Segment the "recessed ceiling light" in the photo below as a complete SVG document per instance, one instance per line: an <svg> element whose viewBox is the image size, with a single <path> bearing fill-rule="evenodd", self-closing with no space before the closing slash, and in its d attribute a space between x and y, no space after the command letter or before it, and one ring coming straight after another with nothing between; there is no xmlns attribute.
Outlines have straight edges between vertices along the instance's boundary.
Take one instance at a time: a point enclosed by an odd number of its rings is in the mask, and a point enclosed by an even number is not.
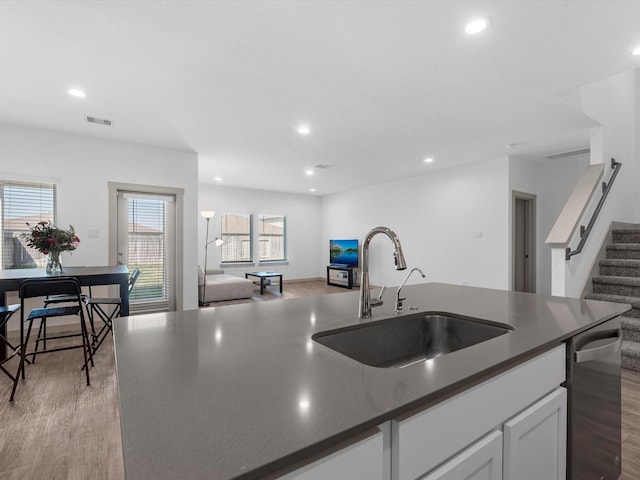
<svg viewBox="0 0 640 480"><path fill-rule="evenodd" d="M85 92L81 90L77 89L69 89L68 92L69 95L80 98L84 98L87 96Z"/></svg>
<svg viewBox="0 0 640 480"><path fill-rule="evenodd" d="M310 188L309 190L310 192L314 192L317 190L314 188Z"/></svg>
<svg viewBox="0 0 640 480"><path fill-rule="evenodd" d="M424 159L424 162L427 163L431 163L435 160L431 157L428 157Z"/></svg>
<svg viewBox="0 0 640 480"><path fill-rule="evenodd" d="M309 135L311 132L310 126L305 124L302 124L296 127L296 129L297 133L301 135Z"/></svg>
<svg viewBox="0 0 640 480"><path fill-rule="evenodd" d="M479 18L471 21L465 26L465 32L468 34L475 34L479 33L483 31L488 27L489 23L488 19L484 18Z"/></svg>
<svg viewBox="0 0 640 480"><path fill-rule="evenodd" d="M307 169L306 171L305 169L305 174L309 176L313 175L314 171L311 169Z"/></svg>
<svg viewBox="0 0 640 480"><path fill-rule="evenodd" d="M214 176L214 180L217 182L222 182L223 179L220 177L216 176L215 178Z"/></svg>
<svg viewBox="0 0 640 480"><path fill-rule="evenodd" d="M632 55L636 56L640 56L640 46L638 46L632 51Z"/></svg>

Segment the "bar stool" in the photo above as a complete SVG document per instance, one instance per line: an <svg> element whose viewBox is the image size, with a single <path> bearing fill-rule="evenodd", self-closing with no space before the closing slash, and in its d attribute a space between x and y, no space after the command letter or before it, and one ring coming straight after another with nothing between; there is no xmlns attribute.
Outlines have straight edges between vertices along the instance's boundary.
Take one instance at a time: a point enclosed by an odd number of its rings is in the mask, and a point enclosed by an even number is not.
<svg viewBox="0 0 640 480"><path fill-rule="evenodd" d="M88 365L90 361L93 366L92 350L90 346L89 337L82 306L81 294L81 288L78 280L72 277L59 277L47 279L29 279L22 282L19 292L21 300L22 319L21 326L21 360L19 369L24 380L25 376L24 363L27 355L33 355L33 361L37 355L78 348L82 348L84 360L83 368L85 372L87 385L90 385L89 369ZM50 340L54 340L78 336L82 337L82 345L76 345L51 348L38 351L38 342L36 342L36 350L30 353L26 352L34 320L39 319L45 322L47 318L69 316L74 315L79 316L80 333L60 335L46 338ZM75 302L70 305L32 309L25 319L25 300L29 298L44 297L49 295L70 295L75 296ZM25 338L24 331L24 325L26 321L29 324Z"/></svg>
<svg viewBox="0 0 640 480"><path fill-rule="evenodd" d="M11 379L13 383L10 399L10 401L13 401L19 377L20 369L20 365L15 374L9 371L4 365L16 356L20 354L21 349L11 344L6 337L6 326L12 315L20 309L20 304L12 304L14 305L2 306L0 308L0 342L3 342L7 346L9 350L6 357L0 361L0 370L6 374Z"/></svg>
<svg viewBox="0 0 640 480"><path fill-rule="evenodd" d="M99 298L88 296L83 299L86 306L92 330L94 329L95 314L103 320L103 325L98 334L93 333L93 353L95 353L110 331L112 333L113 319L120 316L121 308L121 297L115 297ZM140 268L135 268L131 273L128 280L128 294L130 295L141 272ZM112 306L113 308L109 314L107 311L107 306Z"/></svg>

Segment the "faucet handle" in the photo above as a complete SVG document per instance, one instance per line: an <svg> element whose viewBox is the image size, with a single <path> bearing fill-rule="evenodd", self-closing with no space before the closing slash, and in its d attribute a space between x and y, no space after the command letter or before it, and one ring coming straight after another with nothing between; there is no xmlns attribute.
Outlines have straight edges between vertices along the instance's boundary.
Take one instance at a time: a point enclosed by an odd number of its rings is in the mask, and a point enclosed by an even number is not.
<svg viewBox="0 0 640 480"><path fill-rule="evenodd" d="M382 297L383 294L386 288L386 286L383 286L380 291L379 295L378 295L377 299L373 300L371 300L371 307L376 307L381 305L384 303Z"/></svg>

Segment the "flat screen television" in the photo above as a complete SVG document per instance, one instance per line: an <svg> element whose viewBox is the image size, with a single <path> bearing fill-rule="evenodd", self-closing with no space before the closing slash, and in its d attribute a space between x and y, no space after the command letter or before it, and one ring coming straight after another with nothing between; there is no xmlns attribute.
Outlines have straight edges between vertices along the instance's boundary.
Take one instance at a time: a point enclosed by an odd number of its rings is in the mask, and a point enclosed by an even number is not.
<svg viewBox="0 0 640 480"><path fill-rule="evenodd" d="M358 239L343 239L341 240L330 240L330 264L335 265L342 265L355 267L359 267L359 260Z"/></svg>

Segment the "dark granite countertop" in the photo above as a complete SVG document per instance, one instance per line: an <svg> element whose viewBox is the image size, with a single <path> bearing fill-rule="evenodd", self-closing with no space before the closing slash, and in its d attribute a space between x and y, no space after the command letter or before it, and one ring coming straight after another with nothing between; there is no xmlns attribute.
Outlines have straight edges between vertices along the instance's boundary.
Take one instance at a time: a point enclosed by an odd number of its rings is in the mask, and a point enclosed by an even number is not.
<svg viewBox="0 0 640 480"><path fill-rule="evenodd" d="M358 291L272 302L259 302L189 311L126 317L115 322L115 347L125 465L127 480L156 479L211 479L260 478L416 408L433 403L557 345L568 338L627 310L626 305L433 283L404 286L405 306L416 305L420 312L449 312L512 325L515 330L483 343L402 369L368 367L311 340L312 333L357 323ZM392 316L394 289L388 289L383 306L375 309L372 321Z"/></svg>

